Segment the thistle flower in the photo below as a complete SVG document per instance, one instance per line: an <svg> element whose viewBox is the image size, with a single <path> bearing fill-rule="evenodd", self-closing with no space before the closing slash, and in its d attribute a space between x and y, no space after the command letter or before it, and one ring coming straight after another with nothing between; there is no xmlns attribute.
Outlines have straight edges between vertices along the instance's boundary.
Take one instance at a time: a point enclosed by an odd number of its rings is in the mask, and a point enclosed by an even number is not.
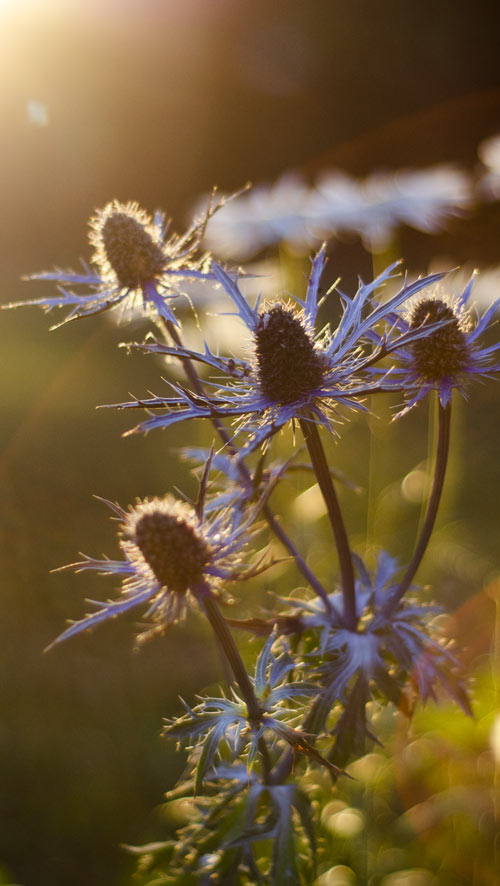
<svg viewBox="0 0 500 886"><path fill-rule="evenodd" d="M478 377L487 377L500 370L500 364L496 357L500 342L488 346L480 347L479 338L488 326L499 306L500 299L496 300L480 318L475 311L466 309L471 294L474 280L474 275L461 294L454 296L436 291L410 303L404 316L394 316L395 328L403 335L414 330L434 326L430 334L394 350L402 365L394 367L388 382L388 387L403 388L409 397L408 403L400 415L406 412L433 390L437 391L441 405L445 406L450 402L452 390L457 389L465 396L465 387L469 380Z"/></svg>
<svg viewBox="0 0 500 886"><path fill-rule="evenodd" d="M155 498L138 502L126 512L117 504L104 501L120 519L120 545L124 556L124 560L96 559L86 556L83 560L62 568L78 572L94 571L123 577L122 597L116 601L96 604L99 610L72 624L51 645L56 644L107 619L112 618L141 605L148 604L146 615L161 629L185 617L187 601L215 593L224 580L235 580L255 574L255 569L238 569L239 561L237 553L249 537L249 525L255 515L255 511L237 526L226 511L218 511L207 520L191 506L168 495L162 499Z"/></svg>
<svg viewBox="0 0 500 886"><path fill-rule="evenodd" d="M370 331L404 301L443 275L436 274L403 287L385 304L365 312L371 293L391 278L398 263L391 265L370 284L361 283L353 300L342 294L343 314L335 333L327 329L315 332L318 309L318 289L325 258L324 246L314 259L305 302L296 298L297 306L279 301L262 311L249 305L236 283L222 267L212 262L213 273L230 297L253 339L253 354L250 360L215 355L206 344L204 354L185 348L171 347L158 342L146 343L140 347L146 351L197 361L215 368L230 380L217 386L213 397L194 395L179 386L173 386L177 396L151 398L117 405L121 408L167 409L166 415L153 416L133 430L140 431L164 428L183 420L206 417L236 418L239 422L237 433L244 432L249 439L240 450L240 458L264 443L291 420L302 419L316 421L332 431L340 406L364 410L360 398L378 388L380 383L362 374L369 349L372 363ZM428 332L419 330L409 332L410 340Z"/></svg>
<svg viewBox="0 0 500 886"><path fill-rule="evenodd" d="M431 619L439 609L410 599L400 600L390 614L388 605L397 593L400 568L396 560L382 550L372 576L359 557L355 557L358 575L356 586L356 607L359 626L355 631L347 630L342 622L342 598L340 592L330 594L330 609L326 612L320 601L288 601L294 606L289 614L290 630L299 633L320 632L319 646L309 654L311 665L316 662L323 688L311 707L306 728L316 734L327 729L328 720L333 706L341 701L343 710L335 725L335 744L327 758L339 766L345 766L352 753L363 753L366 736L373 738L366 722L365 705L370 698L380 696L410 713L413 708L407 693L410 683L422 701L436 697L435 687L440 684L467 714L471 714L470 703L462 681L458 663L450 651L431 635Z"/></svg>
<svg viewBox="0 0 500 886"><path fill-rule="evenodd" d="M59 269L32 275L26 279L57 282L59 291L57 295L5 305L9 308L25 305L37 305L49 311L55 307L70 308L64 320L53 328L73 319L85 317L105 311L119 304L129 307L139 304L145 313L152 312L177 325L177 319L166 301L179 294L179 280L210 277L208 270L209 258L207 254L196 256L208 218L221 206L224 201L211 201L203 218L197 219L183 236L173 235L166 239L167 229L163 215L157 211L153 219L134 202L122 203L114 199L90 219L89 241L94 248L92 259L95 272L83 262L84 274Z"/></svg>

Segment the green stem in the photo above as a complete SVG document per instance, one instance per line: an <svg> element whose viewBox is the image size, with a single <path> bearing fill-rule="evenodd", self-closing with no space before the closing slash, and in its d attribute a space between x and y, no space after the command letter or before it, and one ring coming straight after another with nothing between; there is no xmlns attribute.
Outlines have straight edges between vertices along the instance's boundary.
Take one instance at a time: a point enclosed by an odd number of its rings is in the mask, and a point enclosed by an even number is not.
<svg viewBox="0 0 500 886"><path fill-rule="evenodd" d="M317 481L326 504L339 559L344 607L344 619L347 628L352 631L356 630L357 621L356 608L354 571L351 553L345 526L329 468L316 423L312 418L301 418L299 422L315 473Z"/></svg>
<svg viewBox="0 0 500 886"><path fill-rule="evenodd" d="M451 417L451 402L443 407L439 402L438 409L438 436L435 467L433 483L421 532L416 545L412 559L396 591L385 608L385 614L389 615L396 609L399 602L409 587L420 565L432 533L441 498L447 466L449 450Z"/></svg>
<svg viewBox="0 0 500 886"><path fill-rule="evenodd" d="M204 610L229 663L244 700L247 706L249 719L259 721L261 716L261 708L255 695L253 687L236 645L225 620L214 597L208 592L198 594L198 599Z"/></svg>
<svg viewBox="0 0 500 886"><path fill-rule="evenodd" d="M247 708L248 720L253 727L258 728L262 717L262 711L246 669L228 626L215 599L207 589L203 588L198 594L197 598L205 613L230 666ZM262 737L258 743L263 765L264 782L268 784L271 765L268 748L265 741Z"/></svg>

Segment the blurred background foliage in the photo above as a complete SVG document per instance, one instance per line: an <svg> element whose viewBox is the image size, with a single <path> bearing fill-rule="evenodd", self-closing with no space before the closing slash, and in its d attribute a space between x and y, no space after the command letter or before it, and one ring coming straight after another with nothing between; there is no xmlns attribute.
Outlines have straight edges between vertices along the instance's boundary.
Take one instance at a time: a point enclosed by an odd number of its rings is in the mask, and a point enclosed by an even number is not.
<svg viewBox="0 0 500 886"><path fill-rule="evenodd" d="M333 165L354 174L450 161L474 169L478 142L500 129L500 85L495 4L367 2L230 0L0 0L0 91L2 107L1 238L2 272L1 303L37 296L37 284L21 282L21 275L89 258L85 221L111 198L138 200L147 210L163 207L182 231L194 201L215 184L230 192L249 180L270 182L291 168L307 177ZM43 657L42 650L68 620L84 613L84 598L105 598L105 580L95 576L72 577L49 570L75 559L78 551L116 553L116 531L94 494L126 504L176 487L193 496L197 485L186 464L179 466L176 448L201 441L190 426L143 438L120 438L131 416L94 408L156 387L161 369L151 360L116 348L131 333L100 316L49 334L47 318L34 309L2 314L0 464L2 597L0 691L0 883L27 886L120 886L129 882L134 862L119 846L164 838L170 824L161 802L184 765L173 746L159 738L161 719L177 710L178 700L223 677L217 650L197 616L133 653L134 618L106 625ZM476 721L468 721L450 705L419 711L411 725L402 720L394 733L394 711L379 712L385 747L359 761L355 786L318 784L325 827L322 886L369 882L386 886L491 884L497 872L498 776L489 739L498 697L498 660L490 657L498 596L498 390L485 384L458 410L451 468L438 528L420 574L452 615L445 627L465 650L464 662L475 679ZM428 450L423 407L398 425L357 419L343 428L341 444L331 448L332 461L365 491L341 490L354 547L368 541L407 557L414 537ZM414 270L424 270L435 257L480 267L498 263L499 203L491 203L450 224L435 238L404 228L391 248ZM275 497L287 525L298 520L298 541L322 576L330 573L326 528L307 476L296 474ZM351 291L358 273L370 277L373 260L355 236L332 244L328 273ZM244 590L240 613L254 612L271 590L287 594L299 578L282 566ZM284 256L285 269L303 286L304 271ZM276 451L286 452L290 439L276 441Z"/></svg>

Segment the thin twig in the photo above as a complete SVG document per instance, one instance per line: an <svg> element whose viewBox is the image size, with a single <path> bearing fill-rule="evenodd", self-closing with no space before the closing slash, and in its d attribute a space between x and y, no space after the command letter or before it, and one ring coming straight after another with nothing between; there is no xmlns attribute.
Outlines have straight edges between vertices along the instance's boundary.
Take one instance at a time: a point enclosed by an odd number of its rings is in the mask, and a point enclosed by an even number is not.
<svg viewBox="0 0 500 886"><path fill-rule="evenodd" d="M357 623L354 572L350 547L340 507L316 423L312 417L299 419L301 429L306 443L319 486L326 504L339 559L344 607L344 618L347 628L354 631Z"/></svg>
<svg viewBox="0 0 500 886"><path fill-rule="evenodd" d="M384 610L386 615L391 614L396 608L399 602L409 587L419 567L427 547L434 525L442 493L447 465L449 449L451 417L451 402L443 407L439 401L438 410L438 435L435 468L433 484L422 529L416 545L412 559L396 591L387 604Z"/></svg>

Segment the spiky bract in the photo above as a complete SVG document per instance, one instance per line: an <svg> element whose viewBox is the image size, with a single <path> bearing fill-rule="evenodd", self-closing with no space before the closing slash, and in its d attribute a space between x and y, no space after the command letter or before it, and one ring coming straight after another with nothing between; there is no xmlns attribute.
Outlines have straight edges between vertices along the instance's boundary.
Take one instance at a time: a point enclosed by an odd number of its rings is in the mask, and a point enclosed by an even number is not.
<svg viewBox="0 0 500 886"><path fill-rule="evenodd" d="M296 298L297 308L279 301L262 311L249 305L235 280L219 265L211 263L214 275L234 303L238 314L252 336L252 356L247 360L218 356L207 347L203 353L155 342L142 345L143 350L191 360L215 368L224 377L209 385L216 390L211 396L193 395L183 388L174 387L175 395L171 397L157 397L120 404L121 408L167 409L166 414L154 415L133 430L142 431L166 427L183 420L206 417L237 419L237 433L243 433L247 440L239 449L240 458L262 445L291 420L298 419L317 422L335 433L335 426L349 409L364 410L363 398L381 387L381 381L364 370L379 357L373 350L373 330L402 303L425 287L441 278L440 273L403 287L384 305L373 308L369 300L374 291L391 278L398 263L392 265L367 286L361 282L357 293L353 299L340 295L344 313L335 331L326 328L315 332L319 306L318 293L325 257L324 247L314 259L305 301ZM417 329L400 338L405 342L429 334L429 330Z"/></svg>
<svg viewBox="0 0 500 886"><path fill-rule="evenodd" d="M97 603L98 611L73 624L56 639L56 643L108 619L144 604L148 604L146 618L159 630L185 617L187 600L194 600L218 591L224 580L236 580L246 575L245 570L240 570L238 552L247 540L252 514L247 521L236 522L226 510L214 511L206 521L187 503L166 496L138 502L126 511L116 504L106 502L120 519L120 543L124 556L123 560L99 560L88 557L67 567L79 572L91 570L123 577L122 596L116 601Z"/></svg>

